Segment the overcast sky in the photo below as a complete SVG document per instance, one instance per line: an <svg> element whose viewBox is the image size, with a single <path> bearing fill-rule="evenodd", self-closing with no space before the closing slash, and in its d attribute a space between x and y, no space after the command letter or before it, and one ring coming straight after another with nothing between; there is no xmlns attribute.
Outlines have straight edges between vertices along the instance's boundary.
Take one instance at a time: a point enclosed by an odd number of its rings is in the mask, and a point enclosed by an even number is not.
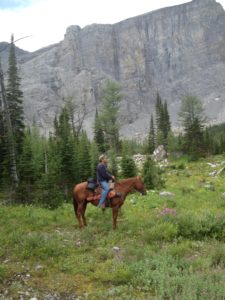
<svg viewBox="0 0 225 300"><path fill-rule="evenodd" d="M29 51L34 51L51 44L60 42L64 37L67 27L71 25L78 25L82 28L93 23L104 24L113 24L126 19L161 8L185 3L191 1L173 0L0 0L0 42L10 42L11 34L14 34L14 39L16 40L25 36L31 36L17 42L16 45L22 49ZM225 8L225 0L217 0L222 4Z"/></svg>

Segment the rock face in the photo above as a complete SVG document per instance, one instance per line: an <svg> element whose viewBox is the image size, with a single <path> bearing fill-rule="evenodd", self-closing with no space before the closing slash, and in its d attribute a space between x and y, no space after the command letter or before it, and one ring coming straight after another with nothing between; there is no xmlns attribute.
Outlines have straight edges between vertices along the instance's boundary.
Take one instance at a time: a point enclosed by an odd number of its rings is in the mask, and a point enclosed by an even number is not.
<svg viewBox="0 0 225 300"><path fill-rule="evenodd" d="M125 20L112 25L102 25L94 24L83 28L73 25L68 28L63 41L32 53L22 51L18 51L18 63L21 79L21 88L24 93L24 104L26 119L28 124L34 121L45 131L49 131L52 126L54 118L67 99L72 98L78 103L86 106L88 113L85 120L85 128L91 136L93 120L96 108L99 104L100 91L104 81L108 79L118 81L122 87L123 100L120 108L122 131L122 135L143 137L149 127L150 114L154 113L155 99L158 90L163 101L167 101L169 112L174 126L176 126L176 118L182 97L188 93L194 94L203 102L206 114L212 122L225 122L225 86L224 82L225 66L225 13L221 5L213 0L194 0L188 3L158 10Z"/></svg>

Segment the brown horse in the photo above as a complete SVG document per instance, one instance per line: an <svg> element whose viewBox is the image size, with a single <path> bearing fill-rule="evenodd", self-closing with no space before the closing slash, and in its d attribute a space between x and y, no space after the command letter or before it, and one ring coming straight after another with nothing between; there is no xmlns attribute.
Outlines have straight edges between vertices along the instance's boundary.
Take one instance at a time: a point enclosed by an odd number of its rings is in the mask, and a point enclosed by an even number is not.
<svg viewBox="0 0 225 300"><path fill-rule="evenodd" d="M115 197L110 200L112 209L113 221L113 229L116 229L117 225L117 218L119 209L123 204L127 195L133 190L139 191L142 195L146 195L146 190L142 181L140 177L138 176L119 181L115 183L115 188L114 188L117 193ZM87 182L83 182L76 185L73 190L73 202L75 214L79 223L79 227L82 228L87 225L85 216L85 212L87 203L91 202L93 205L97 206L99 202L99 197L91 197L94 193L87 189ZM92 198L92 200L88 201L89 198Z"/></svg>

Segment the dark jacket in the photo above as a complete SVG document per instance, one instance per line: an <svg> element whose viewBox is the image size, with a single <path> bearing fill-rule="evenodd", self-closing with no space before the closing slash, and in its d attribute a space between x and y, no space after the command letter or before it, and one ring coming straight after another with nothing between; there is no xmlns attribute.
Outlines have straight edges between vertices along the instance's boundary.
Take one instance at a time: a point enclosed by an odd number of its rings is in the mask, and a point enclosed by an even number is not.
<svg viewBox="0 0 225 300"><path fill-rule="evenodd" d="M105 181L110 181L108 180L112 179L112 175L108 172L106 165L102 163L99 163L97 166L97 180L98 182Z"/></svg>

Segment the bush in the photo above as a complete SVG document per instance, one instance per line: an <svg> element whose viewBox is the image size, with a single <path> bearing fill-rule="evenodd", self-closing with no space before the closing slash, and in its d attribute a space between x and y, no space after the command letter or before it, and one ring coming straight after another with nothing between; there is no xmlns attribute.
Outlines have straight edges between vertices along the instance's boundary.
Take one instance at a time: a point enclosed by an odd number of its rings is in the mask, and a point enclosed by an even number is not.
<svg viewBox="0 0 225 300"><path fill-rule="evenodd" d="M219 215L221 216L217 216L211 213L208 213L201 215L200 214L196 215L192 212L181 215L178 215L176 220L179 227L179 235L186 238L195 239L202 239L206 237L216 238L216 239L220 240L224 240L225 238L225 216Z"/></svg>
<svg viewBox="0 0 225 300"><path fill-rule="evenodd" d="M161 171L156 165L154 161L148 156L146 160L143 165L142 172L142 177L145 185L147 189L155 189L155 188L159 189L165 186L165 183L161 176Z"/></svg>
<svg viewBox="0 0 225 300"><path fill-rule="evenodd" d="M178 226L175 224L173 224L168 222L164 222L162 223L156 224L156 225L152 227L144 233L145 238L147 242L151 243L153 241L172 241L178 234Z"/></svg>
<svg viewBox="0 0 225 300"><path fill-rule="evenodd" d="M133 177L137 175L137 171L135 163L132 157L131 157L127 155L125 155L124 157L123 155L121 162L122 176L125 178Z"/></svg>
<svg viewBox="0 0 225 300"><path fill-rule="evenodd" d="M65 197L59 187L51 178L47 176L43 176L39 184L39 188L35 195L35 203L44 207L52 209L56 209L64 203L65 199L64 200Z"/></svg>

